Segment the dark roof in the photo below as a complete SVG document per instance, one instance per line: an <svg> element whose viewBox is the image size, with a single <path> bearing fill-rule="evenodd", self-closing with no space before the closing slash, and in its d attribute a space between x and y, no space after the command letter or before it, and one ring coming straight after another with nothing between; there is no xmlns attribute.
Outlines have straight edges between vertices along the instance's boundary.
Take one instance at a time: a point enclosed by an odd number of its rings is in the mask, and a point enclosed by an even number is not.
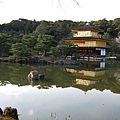
<svg viewBox="0 0 120 120"><path fill-rule="evenodd" d="M92 30L90 29L95 30L99 32L103 32L103 30L99 28L92 26L88 23L86 25L75 28L71 29L74 30L81 30L79 31L86 30Z"/></svg>
<svg viewBox="0 0 120 120"><path fill-rule="evenodd" d="M62 40L99 40L97 39L101 40L105 40L106 41L107 40L108 41L110 40L100 38L88 37L73 37L71 38L65 38Z"/></svg>

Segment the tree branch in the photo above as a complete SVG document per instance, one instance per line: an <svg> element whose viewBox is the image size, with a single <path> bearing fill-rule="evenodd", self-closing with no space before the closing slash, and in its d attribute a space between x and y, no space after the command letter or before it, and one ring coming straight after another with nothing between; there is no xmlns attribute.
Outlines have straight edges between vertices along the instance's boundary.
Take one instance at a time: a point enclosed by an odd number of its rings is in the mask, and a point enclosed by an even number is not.
<svg viewBox="0 0 120 120"><path fill-rule="evenodd" d="M79 4L78 0L70 0L74 2L79 6ZM60 1L62 0L58 0L58 2L61 8L63 6L60 4L64 4Z"/></svg>
<svg viewBox="0 0 120 120"><path fill-rule="evenodd" d="M79 6L79 2L77 0L73 0L74 3L75 1L78 6Z"/></svg>

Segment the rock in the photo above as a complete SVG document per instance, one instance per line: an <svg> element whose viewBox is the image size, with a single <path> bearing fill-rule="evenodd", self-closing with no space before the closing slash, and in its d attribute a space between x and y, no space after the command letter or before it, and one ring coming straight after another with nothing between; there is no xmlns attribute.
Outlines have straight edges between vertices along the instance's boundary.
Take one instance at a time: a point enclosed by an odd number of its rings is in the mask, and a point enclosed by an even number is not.
<svg viewBox="0 0 120 120"><path fill-rule="evenodd" d="M44 77L44 74L40 74L38 75L39 79L44 79L45 75Z"/></svg>
<svg viewBox="0 0 120 120"><path fill-rule="evenodd" d="M37 70L33 70L35 71L31 71L28 75L28 79L36 80L43 79L44 78L44 74L39 74Z"/></svg>
<svg viewBox="0 0 120 120"><path fill-rule="evenodd" d="M28 75L28 78L31 79L37 80L38 78L38 71L37 70L33 70L35 71L31 71Z"/></svg>
<svg viewBox="0 0 120 120"><path fill-rule="evenodd" d="M0 107L0 115L4 114L3 113L2 109Z"/></svg>
<svg viewBox="0 0 120 120"><path fill-rule="evenodd" d="M16 120L19 120L17 110L16 108L8 107L6 107L3 112L3 115L11 117Z"/></svg>

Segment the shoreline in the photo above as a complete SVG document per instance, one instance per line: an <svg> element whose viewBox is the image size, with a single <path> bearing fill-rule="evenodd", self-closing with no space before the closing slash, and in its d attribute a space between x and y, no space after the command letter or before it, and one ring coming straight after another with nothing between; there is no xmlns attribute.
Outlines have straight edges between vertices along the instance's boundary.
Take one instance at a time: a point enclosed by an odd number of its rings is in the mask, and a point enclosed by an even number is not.
<svg viewBox="0 0 120 120"><path fill-rule="evenodd" d="M24 59L25 60L10 60L9 57L0 57L0 62L16 63L23 64L32 64L47 65L51 65L49 64L56 65L82 65L82 61L94 61L92 62L101 61L110 61L115 60L120 61L120 58L115 57L111 57L97 58L90 58L92 57L86 58L82 58L78 60L68 59L60 57L54 58L56 57L48 56L32 56L32 57Z"/></svg>
<svg viewBox="0 0 120 120"><path fill-rule="evenodd" d="M25 64L34 64L47 65L51 65L49 64L56 65L81 65L81 61L77 60L69 60L62 58L58 57L60 58L54 58L50 56L34 56L30 58L29 59L16 61L17 60L10 60L10 59L6 57L7 58L0 58L0 62L16 63Z"/></svg>

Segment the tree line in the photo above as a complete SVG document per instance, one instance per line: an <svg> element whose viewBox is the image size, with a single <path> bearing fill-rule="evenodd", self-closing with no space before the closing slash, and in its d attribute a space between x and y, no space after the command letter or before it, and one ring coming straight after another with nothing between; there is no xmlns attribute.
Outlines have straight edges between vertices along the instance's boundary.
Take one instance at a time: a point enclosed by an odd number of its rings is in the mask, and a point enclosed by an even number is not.
<svg viewBox="0 0 120 120"><path fill-rule="evenodd" d="M73 54L77 52L77 47L73 44L69 42L63 42L62 39L67 37L71 37L72 36L71 29L79 26L84 25L88 22L84 21L81 21L77 22L70 20L60 20L53 22L54 21L49 21L41 20L43 21L30 20L19 18L21 19L11 21L10 23L0 25L0 57L9 57L10 59L19 60L23 60L36 55L45 55L64 56L69 54ZM113 54L119 55L120 53L120 18L115 18L117 19L107 21L109 20L104 19L96 21L90 21L89 23L94 26L100 28L104 30L103 38L112 40L113 41L108 43L110 47L108 49L108 53Z"/></svg>

